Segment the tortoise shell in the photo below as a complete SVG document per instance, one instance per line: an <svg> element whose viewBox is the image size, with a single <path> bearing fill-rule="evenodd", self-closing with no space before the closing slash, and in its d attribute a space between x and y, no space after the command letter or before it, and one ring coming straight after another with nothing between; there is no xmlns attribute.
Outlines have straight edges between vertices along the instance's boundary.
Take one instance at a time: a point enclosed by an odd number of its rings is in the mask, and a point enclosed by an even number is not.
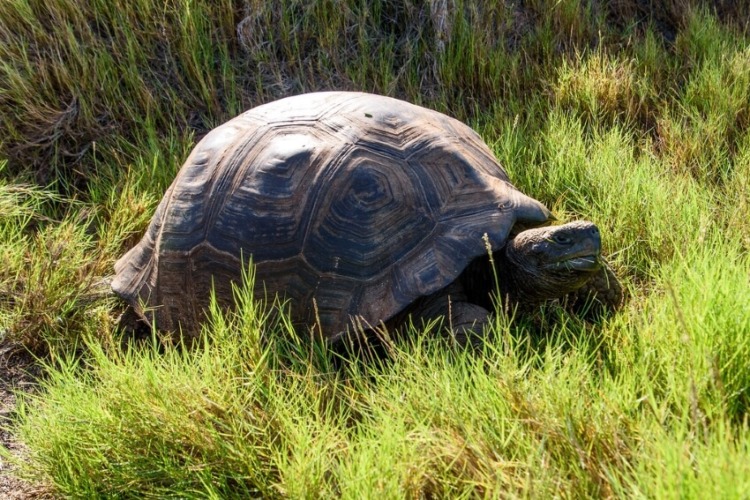
<svg viewBox="0 0 750 500"><path fill-rule="evenodd" d="M256 268L256 294L272 297L276 294L290 301L292 320L297 325L317 326L324 337L335 340L356 321L369 326L388 320L418 298L436 292L456 279L473 258L487 253L484 233L494 251L502 247L515 224L526 227L547 223L549 212L543 205L519 192L478 134L464 124L440 113L384 96L345 92L322 92L291 97L254 108L209 132L195 147L162 200L143 239L116 263L112 288L141 315L162 330L181 330L188 335L198 334L213 286L220 304L232 305L232 283L241 283L242 269L251 259Z"/></svg>

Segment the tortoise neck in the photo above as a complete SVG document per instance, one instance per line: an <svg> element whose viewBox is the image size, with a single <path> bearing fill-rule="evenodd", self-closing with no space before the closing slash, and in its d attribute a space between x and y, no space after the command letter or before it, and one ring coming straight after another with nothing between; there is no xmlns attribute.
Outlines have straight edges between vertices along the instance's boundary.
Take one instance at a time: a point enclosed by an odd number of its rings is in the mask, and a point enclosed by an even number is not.
<svg viewBox="0 0 750 500"><path fill-rule="evenodd" d="M534 287L533 276L526 270L522 264L515 259L507 244L504 248L498 251L493 254L498 271L500 292L502 296L504 307L530 306L541 302L538 295Z"/></svg>
<svg viewBox="0 0 750 500"><path fill-rule="evenodd" d="M489 310L493 310L496 305L492 298L499 291L503 309L511 309L518 308L525 309L541 302L539 295L534 287L534 278L519 262L507 254L507 246L493 253L494 271L488 255L477 258L468 265L460 278L467 295L468 301Z"/></svg>

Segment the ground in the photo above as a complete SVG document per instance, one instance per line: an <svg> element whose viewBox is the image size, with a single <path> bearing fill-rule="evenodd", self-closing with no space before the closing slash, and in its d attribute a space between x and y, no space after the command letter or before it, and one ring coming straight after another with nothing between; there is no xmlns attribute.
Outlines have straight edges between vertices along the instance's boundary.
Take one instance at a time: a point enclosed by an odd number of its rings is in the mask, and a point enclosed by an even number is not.
<svg viewBox="0 0 750 500"><path fill-rule="evenodd" d="M11 430L6 427L12 423L12 418L16 408L16 399L15 390L32 391L35 385L34 381L38 375L38 367L34 365L30 356L11 351L4 343L0 342L0 444L17 456L23 453L23 446L17 442ZM13 466L0 455L0 498L7 499L22 499L48 497L41 488L30 485L20 480L10 473Z"/></svg>

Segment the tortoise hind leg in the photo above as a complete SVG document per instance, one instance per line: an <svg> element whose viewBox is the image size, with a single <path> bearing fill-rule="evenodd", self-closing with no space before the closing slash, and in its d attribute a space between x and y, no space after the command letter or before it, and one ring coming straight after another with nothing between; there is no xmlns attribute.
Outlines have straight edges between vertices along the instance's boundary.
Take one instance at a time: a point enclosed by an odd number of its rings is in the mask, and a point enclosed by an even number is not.
<svg viewBox="0 0 750 500"><path fill-rule="evenodd" d="M130 340L145 340L151 338L152 333L152 329L148 322L137 313L134 308L130 306L126 306L118 321L118 328L125 334L123 338Z"/></svg>
<svg viewBox="0 0 750 500"><path fill-rule="evenodd" d="M602 261L602 268L586 284L574 292L567 295L566 300L569 309L577 315L590 320L599 318L608 313L616 311L622 306L624 299L624 289L607 262Z"/></svg>

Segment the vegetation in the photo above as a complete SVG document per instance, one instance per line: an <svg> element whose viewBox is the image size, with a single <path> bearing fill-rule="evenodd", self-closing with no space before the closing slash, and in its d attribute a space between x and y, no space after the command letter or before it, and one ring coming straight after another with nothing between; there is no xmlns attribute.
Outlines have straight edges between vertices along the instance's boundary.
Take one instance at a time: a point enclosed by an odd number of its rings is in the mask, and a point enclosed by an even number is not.
<svg viewBox="0 0 750 500"><path fill-rule="evenodd" d="M743 2L676 0L669 2L554 0L510 2L343 0L265 2L9 0L0 3L0 278L0 336L4 345L34 351L47 371L39 392L22 399L13 431L28 448L17 473L61 496L295 497L505 496L516 497L746 497L750 489L750 19ZM427 332L412 332L411 340L393 345L388 362L367 364L340 358L298 337L306 337L240 289L236 313L213 312L200 345L187 349L152 341L124 348L115 324L122 307L105 290L114 260L138 240L161 196L193 145L206 131L246 108L286 95L324 89L356 89L395 96L457 116L478 129L521 189L544 202L563 220L584 217L600 224L609 259L630 290L625 310L598 323L585 323L552 306L529 319L499 314L483 353L457 352Z"/></svg>

